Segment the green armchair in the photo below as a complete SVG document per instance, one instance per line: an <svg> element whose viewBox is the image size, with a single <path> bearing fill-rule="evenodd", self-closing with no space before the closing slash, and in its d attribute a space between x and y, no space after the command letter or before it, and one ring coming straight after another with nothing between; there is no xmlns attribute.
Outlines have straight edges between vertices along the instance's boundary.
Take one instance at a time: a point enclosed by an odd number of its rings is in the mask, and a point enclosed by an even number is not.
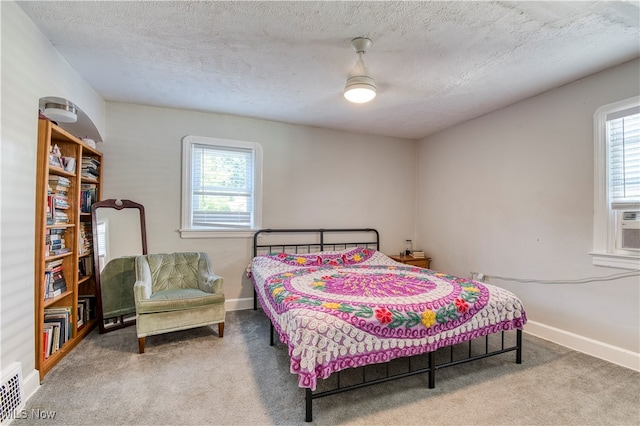
<svg viewBox="0 0 640 426"><path fill-rule="evenodd" d="M140 353L144 353L145 341L146 336L154 335L214 324L218 324L218 334L221 339L224 333L225 309L225 297L223 291L223 278L214 274L207 253L190 252L188 253L152 254L137 256L135 260L136 280L133 288L136 314L136 326Z"/></svg>

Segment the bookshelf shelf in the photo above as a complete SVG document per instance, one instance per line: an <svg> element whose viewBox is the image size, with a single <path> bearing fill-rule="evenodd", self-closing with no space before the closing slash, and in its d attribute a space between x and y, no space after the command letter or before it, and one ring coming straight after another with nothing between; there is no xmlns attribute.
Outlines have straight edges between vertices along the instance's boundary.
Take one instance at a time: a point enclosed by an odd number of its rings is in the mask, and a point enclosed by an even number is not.
<svg viewBox="0 0 640 426"><path fill-rule="evenodd" d="M36 187L36 216L35 299L35 319L36 367L39 371L41 383L49 371L97 325L95 304L96 280L92 270L86 272L84 264L93 264L92 235L85 230L91 227L91 204L99 199L101 192L101 172L102 154L48 120L40 119L38 123L38 141ZM88 178L84 165L87 161L98 164Z"/></svg>
<svg viewBox="0 0 640 426"><path fill-rule="evenodd" d="M46 229L53 229L62 228L60 229L67 228L73 228L75 225L71 223L59 223L57 224L52 224L46 225Z"/></svg>
<svg viewBox="0 0 640 426"><path fill-rule="evenodd" d="M71 177L75 177L75 173L69 172L60 167L55 166L53 165L49 165L50 173L54 173L54 174L71 178Z"/></svg>
<svg viewBox="0 0 640 426"><path fill-rule="evenodd" d="M69 290L57 296L49 299L45 299L43 305L45 308L51 306L55 305L55 304L73 294L73 292Z"/></svg>
<svg viewBox="0 0 640 426"><path fill-rule="evenodd" d="M52 261L60 259L71 256L74 254L71 252L66 252L68 253L64 253L50 256L45 256L45 261Z"/></svg>

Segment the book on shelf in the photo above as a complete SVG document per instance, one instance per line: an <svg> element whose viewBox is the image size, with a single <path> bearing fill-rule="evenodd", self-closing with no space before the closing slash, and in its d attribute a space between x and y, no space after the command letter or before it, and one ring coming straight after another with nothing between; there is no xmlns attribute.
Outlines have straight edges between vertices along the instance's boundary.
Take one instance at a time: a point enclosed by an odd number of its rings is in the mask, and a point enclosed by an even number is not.
<svg viewBox="0 0 640 426"><path fill-rule="evenodd" d="M50 154L49 157L49 165L52 166L60 168L62 168L60 157L56 156L57 155Z"/></svg>
<svg viewBox="0 0 640 426"><path fill-rule="evenodd" d="M54 205L55 210L59 209L69 209L70 207L67 196L65 195L55 194L53 197Z"/></svg>
<svg viewBox="0 0 640 426"><path fill-rule="evenodd" d="M46 238L53 243L64 241L64 232L51 232L52 230L55 231L59 231L56 229L49 229L47 233Z"/></svg>
<svg viewBox="0 0 640 426"><path fill-rule="evenodd" d="M54 260L48 261L45 263L45 270L50 271L51 271L55 268L62 265L63 261L63 259L58 259Z"/></svg>
<svg viewBox="0 0 640 426"><path fill-rule="evenodd" d="M85 295L78 295L78 305L83 304L83 316L84 314L83 322L86 323L90 320L97 317L96 308L96 296L92 294Z"/></svg>
<svg viewBox="0 0 640 426"><path fill-rule="evenodd" d="M53 340L54 342L54 327L58 326L50 323L45 323L43 326L43 353L44 359L47 359L57 348L54 349Z"/></svg>
<svg viewBox="0 0 640 426"><path fill-rule="evenodd" d="M62 156L60 159L61 164L64 170L71 173L75 173L76 165L76 159L73 157Z"/></svg>
<svg viewBox="0 0 640 426"><path fill-rule="evenodd" d="M49 331L47 327L47 324L43 329L43 338L42 345L43 343L42 350L43 354L42 352L43 359L47 359L49 355L48 345L49 341Z"/></svg>
<svg viewBox="0 0 640 426"><path fill-rule="evenodd" d="M54 214L54 224L60 224L67 223L69 222L69 218L67 213L63 211L55 209Z"/></svg>
<svg viewBox="0 0 640 426"><path fill-rule="evenodd" d="M53 196L51 195L47 195L46 219L46 225L50 225L54 224L54 207Z"/></svg>
<svg viewBox="0 0 640 426"><path fill-rule="evenodd" d="M72 250L69 248L66 247L58 249L53 249L49 250L49 256L55 256L67 253L68 253Z"/></svg>
<svg viewBox="0 0 640 426"><path fill-rule="evenodd" d="M58 251L62 250L66 248L66 244L64 236L65 234L65 229L57 229L53 228L51 229L47 229L45 233L45 251L49 256L57 254L55 252L51 254L52 251Z"/></svg>
<svg viewBox="0 0 640 426"><path fill-rule="evenodd" d="M89 222L80 222L79 243L79 254L83 255L91 253L93 247L92 230L92 224Z"/></svg>
<svg viewBox="0 0 640 426"><path fill-rule="evenodd" d="M45 271L44 286L44 298L45 300L51 298L52 293L51 290L52 276L52 272L50 271Z"/></svg>
<svg viewBox="0 0 640 426"><path fill-rule="evenodd" d="M79 278L82 278L86 276L90 276L93 275L93 268L94 270L93 259L90 257L84 257L79 259L78 272L79 270Z"/></svg>
<svg viewBox="0 0 640 426"><path fill-rule="evenodd" d="M60 285L64 285L65 286L54 289L54 284L50 284L49 286L49 290L45 299L50 299L55 298L61 295L67 291L67 287L63 281Z"/></svg>
<svg viewBox="0 0 640 426"><path fill-rule="evenodd" d="M60 149L58 145L57 144L53 144L49 149L49 157L48 161L50 165L62 168L63 167L61 161L62 154Z"/></svg>
<svg viewBox="0 0 640 426"><path fill-rule="evenodd" d="M48 194L54 195L58 195L60 197L67 197L70 189L70 187L51 185L48 188Z"/></svg>
<svg viewBox="0 0 640 426"><path fill-rule="evenodd" d="M50 175L48 178L48 182L51 187L56 189L59 185L62 188L70 188L71 186L71 182L69 178L63 176L55 175Z"/></svg>
<svg viewBox="0 0 640 426"><path fill-rule="evenodd" d="M82 159L82 163L83 167L91 168L96 169L100 166L100 161L96 158L95 157L83 156Z"/></svg>
<svg viewBox="0 0 640 426"><path fill-rule="evenodd" d="M81 174L83 177L87 177L91 179L99 179L99 171L100 161L92 157L82 157L82 161Z"/></svg>
<svg viewBox="0 0 640 426"><path fill-rule="evenodd" d="M46 318L45 316L44 323L45 327L47 326L51 327L51 333L49 337L50 341L48 351L49 355L54 353L63 346L66 340L65 339L67 325L65 322L64 318Z"/></svg>
<svg viewBox="0 0 640 426"><path fill-rule="evenodd" d="M82 295L78 297L78 314L77 327L80 328L89 322L91 319L96 317L95 310L95 295Z"/></svg>
<svg viewBox="0 0 640 426"><path fill-rule="evenodd" d="M61 295L67 291L66 283L64 281L57 283L54 282L53 290L51 298L53 298L57 297ZM60 287L55 288L57 287L55 286L60 285Z"/></svg>
<svg viewBox="0 0 640 426"><path fill-rule="evenodd" d="M44 309L44 315L45 319L57 320L61 319L64 320L64 325L70 324L72 310L72 306L63 306L59 307L48 307ZM72 331L69 327L65 327L64 332L62 336L61 341L66 342L72 335Z"/></svg>
<svg viewBox="0 0 640 426"><path fill-rule="evenodd" d="M45 265L45 287L44 298L48 299L56 297L67 291L66 281L64 277L62 263L58 264L56 261L50 262ZM55 262L55 265L50 264Z"/></svg>
<svg viewBox="0 0 640 426"><path fill-rule="evenodd" d="M77 309L78 309L76 326L79 330L85 323L84 311L85 307L84 304L79 301L78 304Z"/></svg>
<svg viewBox="0 0 640 426"><path fill-rule="evenodd" d="M94 184L81 184L81 212L86 213L90 213L92 204L97 201L97 186Z"/></svg>
<svg viewBox="0 0 640 426"><path fill-rule="evenodd" d="M44 308L44 324L50 324L53 326L54 334L52 349L52 353L64 345L72 336L73 332L70 326L71 316L71 306L65 307Z"/></svg>

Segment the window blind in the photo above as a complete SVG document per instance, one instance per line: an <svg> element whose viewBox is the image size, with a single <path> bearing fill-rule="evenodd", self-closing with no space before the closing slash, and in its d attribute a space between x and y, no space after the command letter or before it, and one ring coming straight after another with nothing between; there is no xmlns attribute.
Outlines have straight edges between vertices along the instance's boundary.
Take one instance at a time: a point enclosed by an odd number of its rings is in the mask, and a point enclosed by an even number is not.
<svg viewBox="0 0 640 426"><path fill-rule="evenodd" d="M634 107L607 115L607 134L609 154L609 195L610 207L617 210L624 209L640 209L640 107Z"/></svg>
<svg viewBox="0 0 640 426"><path fill-rule="evenodd" d="M253 223L254 178L253 173L254 154L252 149L224 147L194 144L192 151L192 179L191 183L192 197L191 221L193 227L210 228L222 227L227 228L250 228Z"/></svg>

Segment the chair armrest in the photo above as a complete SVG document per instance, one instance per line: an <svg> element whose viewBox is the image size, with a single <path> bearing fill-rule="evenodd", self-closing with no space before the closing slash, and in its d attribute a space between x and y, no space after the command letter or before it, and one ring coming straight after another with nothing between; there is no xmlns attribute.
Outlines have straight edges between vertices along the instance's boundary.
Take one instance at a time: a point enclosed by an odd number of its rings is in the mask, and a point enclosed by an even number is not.
<svg viewBox="0 0 640 426"><path fill-rule="evenodd" d="M199 252L198 273L198 288L203 291L209 293L223 293L223 277L216 275L214 272L208 256L205 252Z"/></svg>
<svg viewBox="0 0 640 426"><path fill-rule="evenodd" d="M146 259L142 256L138 256L135 261L136 277L136 281L133 288L134 298L136 304L140 301L149 299L152 293L152 281L150 268Z"/></svg>
<svg viewBox="0 0 640 426"><path fill-rule="evenodd" d="M223 293L223 277L213 274L209 274L211 275L207 275L205 281L198 282L199 289L205 292L210 293Z"/></svg>
<svg viewBox="0 0 640 426"><path fill-rule="evenodd" d="M151 292L150 288L145 281L136 281L133 288L134 292L134 299L135 303L145 300L149 299Z"/></svg>

